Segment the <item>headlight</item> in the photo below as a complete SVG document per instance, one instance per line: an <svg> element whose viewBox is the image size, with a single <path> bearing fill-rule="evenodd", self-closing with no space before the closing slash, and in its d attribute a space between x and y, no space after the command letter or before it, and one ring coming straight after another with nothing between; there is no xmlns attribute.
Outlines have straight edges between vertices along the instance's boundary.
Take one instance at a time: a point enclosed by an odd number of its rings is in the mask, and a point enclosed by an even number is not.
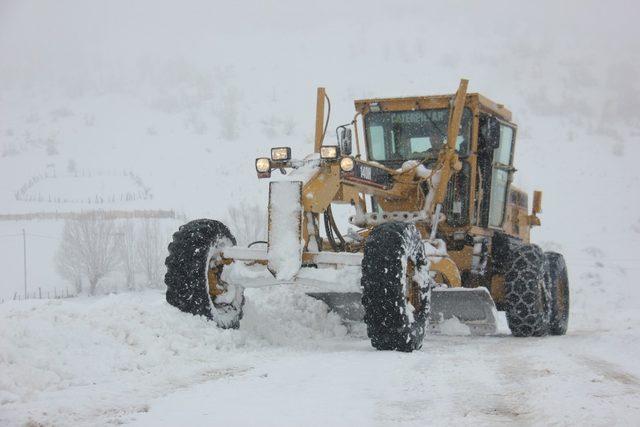
<svg viewBox="0 0 640 427"><path fill-rule="evenodd" d="M271 159L275 161L285 161L290 159L291 157L291 148L289 147L276 147L271 149Z"/></svg>
<svg viewBox="0 0 640 427"><path fill-rule="evenodd" d="M332 160L337 159L338 155L338 147L336 146L322 146L320 152L320 157L323 159L327 159Z"/></svg>
<svg viewBox="0 0 640 427"><path fill-rule="evenodd" d="M355 165L353 158L349 157L343 157L340 162L340 167L342 171L349 172L353 170Z"/></svg>
<svg viewBox="0 0 640 427"><path fill-rule="evenodd" d="M271 171L271 167L270 160L269 158L257 158L255 162L255 167L257 172L263 174L263 173L267 173Z"/></svg>

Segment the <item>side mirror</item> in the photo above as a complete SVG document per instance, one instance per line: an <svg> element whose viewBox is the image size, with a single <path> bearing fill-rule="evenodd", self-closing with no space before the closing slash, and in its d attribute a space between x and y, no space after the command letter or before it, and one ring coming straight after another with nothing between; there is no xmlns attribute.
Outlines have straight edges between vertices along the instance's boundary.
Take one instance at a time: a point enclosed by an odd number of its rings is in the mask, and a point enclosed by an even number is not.
<svg viewBox="0 0 640 427"><path fill-rule="evenodd" d="M533 195L533 199L532 214L535 215L542 212L541 203L542 196L542 192L540 191L534 191Z"/></svg>
<svg viewBox="0 0 640 427"><path fill-rule="evenodd" d="M489 149L494 149L498 147L500 142L500 123L498 119L492 116L481 117L480 124L480 135L483 141L485 146Z"/></svg>
<svg viewBox="0 0 640 427"><path fill-rule="evenodd" d="M541 205L542 191L534 191L533 198L532 213L527 217L530 226L540 226L541 224L540 218L536 215L542 212Z"/></svg>
<svg viewBox="0 0 640 427"><path fill-rule="evenodd" d="M340 153L343 155L350 155L352 151L352 133L351 129L343 126L337 128L337 134L338 144L340 148Z"/></svg>

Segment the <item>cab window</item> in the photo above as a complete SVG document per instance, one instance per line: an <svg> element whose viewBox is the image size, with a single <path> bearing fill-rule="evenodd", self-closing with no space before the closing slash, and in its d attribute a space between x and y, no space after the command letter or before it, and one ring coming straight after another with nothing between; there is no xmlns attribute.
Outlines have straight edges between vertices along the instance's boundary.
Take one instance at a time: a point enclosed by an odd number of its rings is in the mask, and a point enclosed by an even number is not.
<svg viewBox="0 0 640 427"><path fill-rule="evenodd" d="M369 113L365 118L365 125L369 159L377 161L403 161L413 159L423 159L431 156L435 157L446 142L449 116L449 109L435 109L431 110L405 111L396 111ZM456 149L461 156L467 155L471 140L471 132L472 114L470 108L464 108L459 133L456 143Z"/></svg>

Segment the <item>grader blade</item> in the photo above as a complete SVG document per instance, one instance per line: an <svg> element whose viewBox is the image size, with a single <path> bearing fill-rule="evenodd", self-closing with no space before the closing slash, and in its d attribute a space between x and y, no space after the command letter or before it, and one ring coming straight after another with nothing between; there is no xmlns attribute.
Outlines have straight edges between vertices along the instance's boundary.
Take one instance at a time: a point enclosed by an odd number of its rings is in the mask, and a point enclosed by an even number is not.
<svg viewBox="0 0 640 427"><path fill-rule="evenodd" d="M436 288L431 291L431 306L428 324L429 331L438 334L448 334L465 332L467 327L470 335L491 335L496 333L497 329L495 304L486 288ZM324 302L330 310L338 314L345 321L358 322L364 320L364 309L361 302L362 294L358 292L315 292L307 295ZM458 325L463 325L462 330Z"/></svg>
<svg viewBox="0 0 640 427"><path fill-rule="evenodd" d="M497 329L496 308L489 292L486 288L436 288L431 291L431 308L428 326L431 332L444 334L465 332L456 327L456 323L466 326L470 335L490 335L495 334Z"/></svg>
<svg viewBox="0 0 640 427"><path fill-rule="evenodd" d="M307 295L324 302L328 306L330 310L335 312L343 319L349 321L362 321L364 318L364 308L361 303L362 295L360 292L319 292L317 293L307 293Z"/></svg>

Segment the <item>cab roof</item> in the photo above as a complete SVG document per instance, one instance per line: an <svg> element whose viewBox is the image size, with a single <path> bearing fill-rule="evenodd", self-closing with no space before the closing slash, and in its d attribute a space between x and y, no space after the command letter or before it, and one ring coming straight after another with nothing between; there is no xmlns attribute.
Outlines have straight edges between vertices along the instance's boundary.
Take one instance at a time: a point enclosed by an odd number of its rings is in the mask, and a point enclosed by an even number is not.
<svg viewBox="0 0 640 427"><path fill-rule="evenodd" d="M447 108L455 94L449 94L447 95L417 96L413 97L381 98L362 99L354 101L356 110L364 115L371 111L370 104L378 104L381 111L399 111L416 110L440 108ZM478 105L480 110L497 116L506 121L511 122L512 114L504 105L497 103L482 95L477 93L471 93L466 95L466 99L465 106L471 106Z"/></svg>

